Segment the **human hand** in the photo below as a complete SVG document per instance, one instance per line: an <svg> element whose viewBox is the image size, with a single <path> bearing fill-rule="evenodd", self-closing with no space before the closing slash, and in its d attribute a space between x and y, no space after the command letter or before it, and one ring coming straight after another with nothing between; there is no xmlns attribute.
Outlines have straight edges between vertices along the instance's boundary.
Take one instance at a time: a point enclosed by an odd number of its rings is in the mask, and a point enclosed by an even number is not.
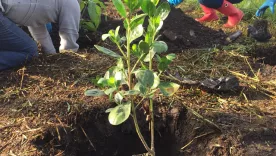
<svg viewBox="0 0 276 156"><path fill-rule="evenodd" d="M258 10L257 9L256 16L258 17L264 14L267 8L269 7L272 13L274 13L274 7L276 0L266 0Z"/></svg>
<svg viewBox="0 0 276 156"><path fill-rule="evenodd" d="M167 0L170 5L177 6L178 5L182 2L184 1L182 0Z"/></svg>
<svg viewBox="0 0 276 156"><path fill-rule="evenodd" d="M51 23L47 23L46 26L47 29L50 34L52 31L52 24Z"/></svg>

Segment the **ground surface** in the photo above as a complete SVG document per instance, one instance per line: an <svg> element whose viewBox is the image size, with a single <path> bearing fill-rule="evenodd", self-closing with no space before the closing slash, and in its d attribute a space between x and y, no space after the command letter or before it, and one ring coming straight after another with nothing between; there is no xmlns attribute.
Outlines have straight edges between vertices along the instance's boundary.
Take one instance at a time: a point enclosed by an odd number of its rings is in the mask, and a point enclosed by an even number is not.
<svg viewBox="0 0 276 156"><path fill-rule="evenodd" d="M239 29L244 32L250 20L242 22L238 28L230 30L220 30L221 21L203 25L194 21L192 17L197 17L202 14L191 8L187 9L184 5L178 9L173 9L161 32L161 38L169 44L169 52L177 53L177 58L169 72L175 77L170 79L182 84L180 91L170 99L161 98L155 99L156 107L156 135L156 146L157 156L175 156L190 155L195 156L208 155L223 156L227 155L242 156L253 156L276 155L276 110L275 91L276 64L275 37L267 43L258 43L244 34L239 39L232 43L226 43L225 38L231 33ZM95 87L92 81L98 76L102 76L109 67L114 64L114 60L96 51L93 47L95 43L115 49L110 43L102 42L97 38L111 28L115 29L121 22L111 5L108 10L108 21L103 22L97 33L82 33L79 42L82 50L77 54L68 52L50 56L41 56L23 68L0 72L0 154L5 155L59 155L128 156L145 152L143 147L133 129L132 120L127 121L124 125L114 127L108 123L107 116L104 111L113 103L109 103L107 98L93 98L84 96L84 91ZM197 85L186 84L180 80L185 79L200 81L204 79L231 75L236 75L240 81L240 87L232 91L220 93L203 89ZM144 119L143 113L139 111L140 123L144 134L147 135L147 125ZM173 41L166 35L165 30L179 38ZM52 34L56 45L58 48L58 36Z"/></svg>

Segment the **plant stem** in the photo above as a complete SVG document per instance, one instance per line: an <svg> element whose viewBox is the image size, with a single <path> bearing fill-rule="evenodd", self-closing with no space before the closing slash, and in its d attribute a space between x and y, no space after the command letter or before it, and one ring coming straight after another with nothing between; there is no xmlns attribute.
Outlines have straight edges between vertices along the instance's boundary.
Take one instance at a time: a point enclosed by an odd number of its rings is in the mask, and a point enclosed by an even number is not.
<svg viewBox="0 0 276 156"><path fill-rule="evenodd" d="M142 143L146 149L149 153L150 155L155 156L154 151L151 150L147 144L142 134L141 133L138 123L136 114L136 110L134 104L134 100L133 96L130 96L131 101L131 105L132 109L134 123L136 131ZM132 72L130 59L130 39L129 41L130 36L129 36L131 31L129 26L127 29L126 35L127 37L127 58L128 74L128 84L131 91L133 89L132 80ZM128 26L131 18L129 15L128 19L126 19Z"/></svg>
<svg viewBox="0 0 276 156"><path fill-rule="evenodd" d="M150 149L145 140L142 134L141 133L138 123L136 114L136 110L134 106L134 104L132 104L132 106L133 118L136 131L141 141L145 148L151 156L155 156L155 152L151 149Z"/></svg>
<svg viewBox="0 0 276 156"><path fill-rule="evenodd" d="M151 97L150 102L150 109L149 107L150 111L150 117L151 115L150 120L151 135L151 149L154 153L154 155L153 156L155 155L154 139L154 115L153 104L153 100Z"/></svg>
<svg viewBox="0 0 276 156"><path fill-rule="evenodd" d="M151 98L149 99L150 107L149 105L150 119L150 123L151 139L151 149L154 153L153 152L153 156L155 156L155 152L154 141L154 116L153 103L153 99ZM149 64L149 70L153 71L152 70L152 64L153 60L151 59L150 59ZM148 54L150 55L149 58L151 58L152 58L151 53Z"/></svg>
<svg viewBox="0 0 276 156"><path fill-rule="evenodd" d="M124 58L127 59L127 57L119 44L120 43L116 43L116 44Z"/></svg>

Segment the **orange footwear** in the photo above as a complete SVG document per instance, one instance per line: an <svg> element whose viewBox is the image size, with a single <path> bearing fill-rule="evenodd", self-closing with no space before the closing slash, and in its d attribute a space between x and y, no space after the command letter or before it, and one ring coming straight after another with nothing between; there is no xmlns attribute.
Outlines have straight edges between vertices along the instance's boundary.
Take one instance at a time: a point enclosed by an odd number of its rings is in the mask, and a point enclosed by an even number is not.
<svg viewBox="0 0 276 156"><path fill-rule="evenodd" d="M195 20L202 23L203 22L207 22L214 21L219 19L217 15L215 10L211 8L209 8L201 4L200 5L204 13L204 16L200 18L196 18Z"/></svg>
<svg viewBox="0 0 276 156"><path fill-rule="evenodd" d="M232 4L226 0L224 0L222 6L220 8L216 9L223 14L227 16L228 16L228 20L226 24L223 25L224 27L229 28L236 26L241 20L242 19L244 14L243 13L240 9L237 8Z"/></svg>

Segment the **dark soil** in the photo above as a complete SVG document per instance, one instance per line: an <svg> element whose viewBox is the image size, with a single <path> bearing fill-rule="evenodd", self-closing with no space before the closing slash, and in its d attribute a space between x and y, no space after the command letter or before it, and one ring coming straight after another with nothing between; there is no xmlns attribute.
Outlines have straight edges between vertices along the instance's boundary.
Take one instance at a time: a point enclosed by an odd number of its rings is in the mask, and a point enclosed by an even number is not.
<svg viewBox="0 0 276 156"><path fill-rule="evenodd" d="M210 28L204 26L198 22L193 19L193 18L186 15L182 10L178 9L172 8L172 10L169 15L169 16L165 21L161 33L163 33L164 40L168 43L169 47L169 49L174 49L171 51L177 52L176 50L182 49L195 48L212 47L213 45L220 44L224 44L226 36L224 32L222 31L217 31ZM164 31L166 31L170 33L171 34L169 38L164 35ZM172 38L176 38L177 39L172 39Z"/></svg>
<svg viewBox="0 0 276 156"><path fill-rule="evenodd" d="M258 48L257 46L255 50L254 48L254 53L256 54L253 54L255 57L259 59L259 61L264 63L267 64L275 66L276 64L276 47L274 46L270 47L266 47L260 46Z"/></svg>
<svg viewBox="0 0 276 156"><path fill-rule="evenodd" d="M103 21L97 33L88 33L81 30L79 42L81 51L77 54L68 52L51 56L41 56L21 69L14 69L0 73L0 155L37 155L102 156L129 156L146 152L134 129L133 122L131 118L125 123L119 126L111 126L107 119L106 109L112 105L107 97L93 98L84 96L84 91L96 87L92 82L95 77L104 73L115 61L104 55L95 51L93 45L98 44L114 48L114 46L99 41L101 34L105 33L110 29L114 29L122 23L112 6L108 6L108 21ZM198 156L243 156L276 155L276 114L275 101L267 98L260 100L253 100L249 102L230 100L231 96L225 99L223 95L209 94L197 88L182 86L180 91L174 99L155 98L156 141L155 139L157 156L181 156L185 155ZM168 44L171 52L181 52L185 53L185 49L209 48L216 44L223 44L226 36L222 31L213 30L198 23L178 9L173 9L161 31L162 37ZM139 118L139 123L147 141L149 141L148 125L142 110L137 111ZM59 46L58 28L55 24L52 35L55 46ZM267 76L272 79L276 71L274 66L265 66L265 71L272 70ZM271 65L275 62L272 47L268 57ZM176 39L164 35L164 30L175 36ZM178 53L179 58L185 57L182 53Z"/></svg>

